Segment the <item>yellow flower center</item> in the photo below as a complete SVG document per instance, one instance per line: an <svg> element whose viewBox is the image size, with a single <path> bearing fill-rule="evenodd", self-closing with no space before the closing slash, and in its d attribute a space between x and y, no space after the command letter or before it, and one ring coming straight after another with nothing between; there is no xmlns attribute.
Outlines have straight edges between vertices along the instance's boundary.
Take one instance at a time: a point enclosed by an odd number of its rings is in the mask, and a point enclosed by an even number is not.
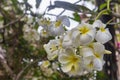
<svg viewBox="0 0 120 80"><path fill-rule="evenodd" d="M98 58L100 58L100 55L98 53L94 53L94 55Z"/></svg>
<svg viewBox="0 0 120 80"><path fill-rule="evenodd" d="M94 49L93 43L90 43L88 46L93 49Z"/></svg>
<svg viewBox="0 0 120 80"><path fill-rule="evenodd" d="M58 49L57 48L55 45L51 45L51 49L50 47L51 52L53 52Z"/></svg>
<svg viewBox="0 0 120 80"><path fill-rule="evenodd" d="M105 28L103 27L100 28L101 32L105 32Z"/></svg>
<svg viewBox="0 0 120 80"><path fill-rule="evenodd" d="M75 70L75 66L72 66L71 69L72 72L76 71Z"/></svg>
<svg viewBox="0 0 120 80"><path fill-rule="evenodd" d="M59 20L55 22L55 27L59 27L60 26L62 22Z"/></svg>
<svg viewBox="0 0 120 80"><path fill-rule="evenodd" d="M47 19L43 19L39 21L41 22L39 23L42 23L42 25L46 25L49 26L51 22L49 22L51 21Z"/></svg>
<svg viewBox="0 0 120 80"><path fill-rule="evenodd" d="M88 63L88 67L92 68L93 66L93 61L91 61L89 65Z"/></svg>
<svg viewBox="0 0 120 80"><path fill-rule="evenodd" d="M89 32L89 28L85 26L84 26L78 30L83 34L87 34L85 33Z"/></svg>
<svg viewBox="0 0 120 80"><path fill-rule="evenodd" d="M70 61L71 63L75 63L79 61L79 58L77 56L71 55L70 57Z"/></svg>
<svg viewBox="0 0 120 80"><path fill-rule="evenodd" d="M63 48L61 39L60 42L59 48L62 49Z"/></svg>

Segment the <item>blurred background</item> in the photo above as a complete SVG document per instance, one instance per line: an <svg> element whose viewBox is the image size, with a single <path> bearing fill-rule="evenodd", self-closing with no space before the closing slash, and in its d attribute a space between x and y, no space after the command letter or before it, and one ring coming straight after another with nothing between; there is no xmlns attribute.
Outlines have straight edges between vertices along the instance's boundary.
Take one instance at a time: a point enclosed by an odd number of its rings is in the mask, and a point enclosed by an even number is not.
<svg viewBox="0 0 120 80"><path fill-rule="evenodd" d="M101 12L106 9L107 9L108 3L110 1L104 0L0 0L0 80L120 80L120 13L120 1L118 0L111 0L109 5L110 9L105 12ZM39 24L39 20L43 18L43 17L47 19L53 21L57 19L55 18L61 15L67 15L69 18L71 23L69 28L66 27L68 30L73 28L82 22L86 22L93 23L96 17L106 24L110 31L113 37L113 39L109 42L105 44L106 49L110 50L113 53L109 55L105 53L104 57L105 63L103 71L98 72L94 73L96 75L90 75L74 78L66 76L64 73L60 73L60 71L56 69L52 69L55 68L57 63L56 64L52 64L48 67L46 69L43 65L44 61L47 60L46 53L44 49L43 50L43 45L49 41L52 37L45 38L40 35L42 27ZM92 77L97 77L95 78Z"/></svg>

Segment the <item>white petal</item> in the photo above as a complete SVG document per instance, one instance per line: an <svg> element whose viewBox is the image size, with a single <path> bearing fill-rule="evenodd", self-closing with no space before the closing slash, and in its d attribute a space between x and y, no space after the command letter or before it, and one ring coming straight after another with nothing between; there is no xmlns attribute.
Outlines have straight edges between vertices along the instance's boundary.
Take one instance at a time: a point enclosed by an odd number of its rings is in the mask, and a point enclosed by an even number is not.
<svg viewBox="0 0 120 80"><path fill-rule="evenodd" d="M93 47L95 52L100 53L104 53L105 49L104 45L98 42L97 42L95 43L94 43Z"/></svg>
<svg viewBox="0 0 120 80"><path fill-rule="evenodd" d="M105 29L106 25L99 20L97 20L93 23L93 27L95 28L98 27L96 28L104 27Z"/></svg>
<svg viewBox="0 0 120 80"><path fill-rule="evenodd" d="M110 36L110 39L112 39L112 36L108 28L104 29L106 30L106 34Z"/></svg>
<svg viewBox="0 0 120 80"><path fill-rule="evenodd" d="M72 63L66 63L68 64L64 64L61 68L63 72L69 72L71 69L73 65Z"/></svg>
<svg viewBox="0 0 120 80"><path fill-rule="evenodd" d="M61 16L57 18L57 20L61 20L63 22L61 23L68 27L70 26L70 22L67 16Z"/></svg>
<svg viewBox="0 0 120 80"><path fill-rule="evenodd" d="M72 42L72 40L68 40L70 41L63 41L63 42L62 44L63 48L68 48L73 47Z"/></svg>
<svg viewBox="0 0 120 80"><path fill-rule="evenodd" d="M58 59L60 63L65 64L69 62L69 55L61 54L58 58Z"/></svg>
<svg viewBox="0 0 120 80"><path fill-rule="evenodd" d="M58 27L53 27L49 28L49 34L52 36L57 36L63 34L65 31L62 25Z"/></svg>
<svg viewBox="0 0 120 80"><path fill-rule="evenodd" d="M90 36L86 34L87 35L81 35L80 38L80 44L82 45L86 45L90 43L91 41L92 43L93 38Z"/></svg>
<svg viewBox="0 0 120 80"><path fill-rule="evenodd" d="M41 37L46 37L47 38L49 36L48 31L44 30L46 29L41 29L40 34Z"/></svg>
<svg viewBox="0 0 120 80"><path fill-rule="evenodd" d="M57 57L59 51L56 46L58 46L57 41L55 40L50 40L49 43L44 45L44 48L47 53L47 56L49 60L52 60Z"/></svg>
<svg viewBox="0 0 120 80"><path fill-rule="evenodd" d="M96 58L95 60L94 58L94 62L93 60L95 70L101 71L103 67L103 65L102 60Z"/></svg>
<svg viewBox="0 0 120 80"><path fill-rule="evenodd" d="M81 71L82 71L81 68L80 64L78 63L76 64L74 64L69 72L68 71L69 76L75 76L80 75Z"/></svg>
<svg viewBox="0 0 120 80"><path fill-rule="evenodd" d="M80 46L80 33L77 29L76 31L73 31L72 35L72 39L71 37L74 47L76 47Z"/></svg>
<svg viewBox="0 0 120 80"><path fill-rule="evenodd" d="M71 55L69 56L75 55L75 50L72 48L67 48L66 51L66 55Z"/></svg>
<svg viewBox="0 0 120 80"><path fill-rule="evenodd" d="M62 45L64 48L68 48L72 46L72 42L71 37L69 34L66 34L63 39Z"/></svg>
<svg viewBox="0 0 120 80"><path fill-rule="evenodd" d="M89 35L92 37L92 41L95 37L96 31L95 29L91 30L90 30L88 34Z"/></svg>
<svg viewBox="0 0 120 80"><path fill-rule="evenodd" d="M75 40L80 34L81 33L77 30L74 30L71 36L72 36L72 39Z"/></svg>
<svg viewBox="0 0 120 80"><path fill-rule="evenodd" d="M86 65L90 64L90 63L93 59L95 57L91 56L87 56L89 57L84 57L83 59L83 63Z"/></svg>
<svg viewBox="0 0 120 80"><path fill-rule="evenodd" d="M90 48L87 47L80 49L80 54L84 55L82 56L85 57L93 56L93 50Z"/></svg>
<svg viewBox="0 0 120 80"><path fill-rule="evenodd" d="M92 72L94 69L93 61L89 61L91 62L85 66L87 67L85 67L88 72Z"/></svg>
<svg viewBox="0 0 120 80"><path fill-rule="evenodd" d="M99 42L103 44L107 42L112 39L112 37L109 31L107 30L104 32L98 31L96 34L95 39Z"/></svg>
<svg viewBox="0 0 120 80"><path fill-rule="evenodd" d="M59 51L57 50L49 54L47 54L47 58L50 60L54 60L58 55Z"/></svg>
<svg viewBox="0 0 120 80"><path fill-rule="evenodd" d="M43 46L47 53L50 53L50 48L49 50L48 44L44 44L44 46Z"/></svg>

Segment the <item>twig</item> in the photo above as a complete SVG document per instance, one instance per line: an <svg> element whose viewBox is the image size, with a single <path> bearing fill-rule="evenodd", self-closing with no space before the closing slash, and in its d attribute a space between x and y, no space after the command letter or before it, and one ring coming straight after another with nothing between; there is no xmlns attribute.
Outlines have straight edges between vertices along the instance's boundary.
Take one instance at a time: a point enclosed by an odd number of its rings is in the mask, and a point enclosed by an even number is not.
<svg viewBox="0 0 120 80"><path fill-rule="evenodd" d="M47 13L46 14L46 15L55 16L56 16L58 15Z"/></svg>
<svg viewBox="0 0 120 80"><path fill-rule="evenodd" d="M30 63L21 70L17 75L15 80L19 80L22 75L26 69L30 67L37 62L41 60L39 59L35 61Z"/></svg>
<svg viewBox="0 0 120 80"><path fill-rule="evenodd" d="M115 21L115 17L113 17L113 18L109 20L106 24L110 24L114 19Z"/></svg>
<svg viewBox="0 0 120 80"><path fill-rule="evenodd" d="M4 29L10 25L11 25L17 22L26 15L24 13L22 16L13 21L12 21L9 23L3 26L5 27L1 28L0 29Z"/></svg>

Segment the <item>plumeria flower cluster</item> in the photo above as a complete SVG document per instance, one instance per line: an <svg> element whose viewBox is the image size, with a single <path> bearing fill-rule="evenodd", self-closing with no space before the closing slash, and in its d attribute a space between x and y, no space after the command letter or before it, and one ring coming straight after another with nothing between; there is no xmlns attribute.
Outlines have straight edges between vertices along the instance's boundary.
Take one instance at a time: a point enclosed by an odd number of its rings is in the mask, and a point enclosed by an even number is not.
<svg viewBox="0 0 120 80"><path fill-rule="evenodd" d="M54 22L50 23L50 25L44 28L42 29L48 30L50 30L46 32L49 32L50 35L56 36L55 39L50 40L47 44L44 44L44 48L47 54L47 56L48 60L53 61L53 62L57 60L60 64L59 69L70 76L78 76L86 74L85 72L90 73L95 70L97 71L101 71L103 67L104 62L103 57L104 54L110 54L111 52L105 49L105 48L104 44L110 40L112 39L112 37L110 33L108 27L107 29L105 24L104 24L99 20L97 20L92 24L85 23L83 22L74 28L70 30L66 31L68 30L65 31L63 27L64 25L69 26L70 23L68 19L64 19L67 17L63 16L61 17L60 17Z"/></svg>
<svg viewBox="0 0 120 80"><path fill-rule="evenodd" d="M42 28L40 32L40 33L42 37L55 36L53 37L63 34L65 32L65 28L64 30L65 26L69 27L70 25L69 18L68 20L67 16L60 16L58 17L57 17L56 21L50 21L50 19L44 18L40 19L38 22L39 24Z"/></svg>

